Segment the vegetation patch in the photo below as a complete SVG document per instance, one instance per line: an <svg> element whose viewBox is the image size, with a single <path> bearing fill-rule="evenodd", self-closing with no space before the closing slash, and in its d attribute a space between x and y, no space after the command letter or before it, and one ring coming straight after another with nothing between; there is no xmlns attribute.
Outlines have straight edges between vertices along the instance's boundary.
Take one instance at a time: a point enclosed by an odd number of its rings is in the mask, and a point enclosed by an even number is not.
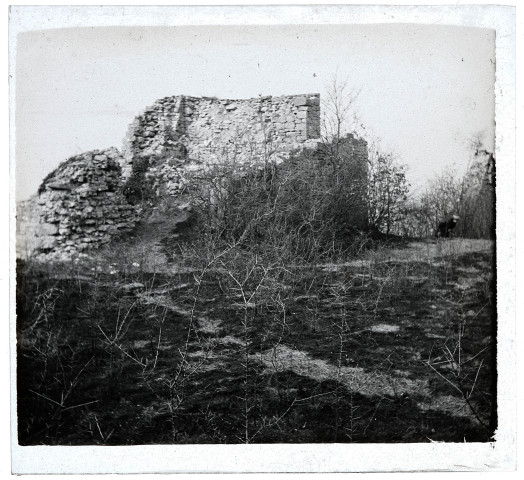
<svg viewBox="0 0 524 480"><path fill-rule="evenodd" d="M371 265L326 271L322 266L312 269L278 269L252 256L249 263L243 250L227 252L213 267L197 273L152 275L137 269L93 273L87 278L83 274L87 265L62 265L59 276L45 265L18 264L18 391L19 443L26 445L44 444L61 445L97 444L118 445L151 443L350 442L489 441L494 430L493 416L494 350L493 328L495 305L490 286L492 253L473 251L450 257L434 257L428 262L418 261L418 248L411 249L414 260L409 262L409 247L402 262L371 260ZM468 279L463 289L458 278Z"/></svg>

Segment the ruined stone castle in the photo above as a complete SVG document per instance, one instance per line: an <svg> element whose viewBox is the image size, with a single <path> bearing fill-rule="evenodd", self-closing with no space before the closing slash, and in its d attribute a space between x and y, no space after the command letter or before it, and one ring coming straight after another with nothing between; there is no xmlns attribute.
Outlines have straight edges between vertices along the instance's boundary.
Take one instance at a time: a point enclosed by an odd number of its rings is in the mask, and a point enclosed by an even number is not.
<svg viewBox="0 0 524 480"><path fill-rule="evenodd" d="M306 149L318 150L320 142L320 98L318 94L274 97L268 96L253 99L229 100L205 97L175 96L159 100L138 115L128 129L121 152L114 148L83 153L70 158L64 162L44 180L37 195L19 205L17 216L17 257L25 258L36 253L69 255L108 243L117 235L131 232L142 218L144 209L126 196L126 186L139 171L142 180L150 183L153 195L178 195L185 189L188 173L220 163L234 163L241 166L251 166L268 162L281 163L293 153ZM367 156L367 143L361 139L351 136L352 148L364 161Z"/></svg>

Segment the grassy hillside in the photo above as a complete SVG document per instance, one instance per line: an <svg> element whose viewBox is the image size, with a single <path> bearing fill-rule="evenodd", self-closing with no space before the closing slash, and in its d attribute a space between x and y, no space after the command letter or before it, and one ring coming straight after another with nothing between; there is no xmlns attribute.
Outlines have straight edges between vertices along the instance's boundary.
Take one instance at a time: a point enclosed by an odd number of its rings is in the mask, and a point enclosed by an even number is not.
<svg viewBox="0 0 524 480"><path fill-rule="evenodd" d="M159 207L132 238L89 256L65 263L19 262L17 272L18 435L20 444L82 445L87 444L116 445L174 443L260 443L489 441L495 427L495 291L493 242L461 239L405 241L352 250L350 255L301 261L232 243L212 244L203 237L198 249L193 241L196 227L183 201Z"/></svg>

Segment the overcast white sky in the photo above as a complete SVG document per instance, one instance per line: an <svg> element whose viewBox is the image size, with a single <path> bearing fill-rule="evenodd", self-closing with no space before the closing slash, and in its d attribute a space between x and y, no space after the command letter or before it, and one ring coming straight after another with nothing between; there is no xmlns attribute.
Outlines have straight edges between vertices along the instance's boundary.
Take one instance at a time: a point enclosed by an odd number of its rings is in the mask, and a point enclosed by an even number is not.
<svg viewBox="0 0 524 480"><path fill-rule="evenodd" d="M464 168L470 157L468 138L483 130L491 140L494 135L495 34L493 30L463 27L381 24L377 25L142 27L77 28L26 32L18 35L16 63L16 120L17 200L33 195L44 176L69 156L88 150L113 146L120 148L128 125L139 112L159 98L180 94L232 98L247 98L264 95L324 93L334 74L361 91L357 107L362 121L368 132L381 139L383 148L394 151L408 167L408 178L415 188L449 165Z"/></svg>

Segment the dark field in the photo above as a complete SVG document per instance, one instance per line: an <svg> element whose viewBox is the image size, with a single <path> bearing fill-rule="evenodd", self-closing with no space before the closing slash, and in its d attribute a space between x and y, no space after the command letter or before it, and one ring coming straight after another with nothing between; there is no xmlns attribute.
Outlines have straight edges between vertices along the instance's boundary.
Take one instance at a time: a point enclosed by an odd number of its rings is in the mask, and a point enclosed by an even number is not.
<svg viewBox="0 0 524 480"><path fill-rule="evenodd" d="M454 239L441 241L422 241L371 251L351 263L307 267L264 264L258 256L242 258L232 270L226 257L207 269L164 269L156 273L141 260L112 266L108 263L45 265L19 263L17 293L18 438L21 445L118 445L188 443L217 443L478 442L489 442L496 427L495 382L495 285L492 241Z"/></svg>

